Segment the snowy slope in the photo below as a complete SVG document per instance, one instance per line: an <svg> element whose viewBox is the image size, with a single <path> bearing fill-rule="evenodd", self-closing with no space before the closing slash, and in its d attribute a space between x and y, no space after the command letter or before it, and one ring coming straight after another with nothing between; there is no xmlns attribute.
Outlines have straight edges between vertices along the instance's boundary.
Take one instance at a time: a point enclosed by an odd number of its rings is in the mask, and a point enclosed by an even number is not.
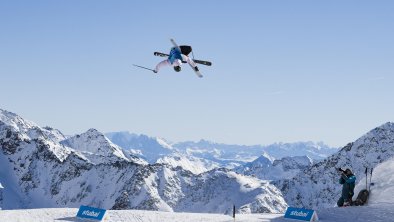
<svg viewBox="0 0 394 222"><path fill-rule="evenodd" d="M70 207L78 207L82 204L111 209L131 209L223 213L228 211L235 203L239 212L282 212L287 206L279 190L274 186L255 178L251 178L226 170L216 169L197 175L180 167L176 167L166 164L140 164L141 160L130 159L121 149L110 142L99 132L93 129L62 141L62 134L55 133L48 128L44 129L9 112L0 110L0 180L4 187L3 204L3 209Z"/></svg>
<svg viewBox="0 0 394 222"><path fill-rule="evenodd" d="M181 201L181 205L177 207L177 211L198 212L219 212L230 213L232 209L233 204L240 208L236 211L243 213L264 213L262 212L279 213L284 212L287 206L282 197L280 192L277 188L266 181L262 181L252 177L247 177L222 168L221 170L215 170L202 174L197 177L193 187L190 187L190 193ZM195 203L192 210L189 206L193 202Z"/></svg>
<svg viewBox="0 0 394 222"><path fill-rule="evenodd" d="M111 210L106 212L105 221L108 222L188 222L192 221L205 222L233 222L233 218L228 215L219 214L185 213L178 213L154 211L132 210ZM14 222L35 222L66 221L79 221L76 216L78 209L72 208L54 208L52 209L41 209L19 210L8 210L0 211L0 221ZM280 217L282 214L245 214L241 215L236 215L236 222L264 222L271 221L271 219Z"/></svg>
<svg viewBox="0 0 394 222"><path fill-rule="evenodd" d="M162 212L156 211L130 210L108 210L104 221L109 222L188 222L192 221L211 222L234 222L233 218L228 215L219 214L185 213ZM318 210L317 213L320 221L329 222L388 222L393 221L394 216L393 205L385 204L380 205L357 207L337 208L333 208ZM75 221L79 221L76 216L78 209L74 208L53 208L51 209L8 210L0 211L0 221L15 222L30 222ZM235 222L288 222L294 220L284 219L282 214L236 214Z"/></svg>
<svg viewBox="0 0 394 222"><path fill-rule="evenodd" d="M145 167L142 173L143 178L143 182L135 185L135 181L129 181L130 185L124 187L123 196L117 199L113 209L144 209L164 211L197 212L220 213L230 212L234 203L240 212L248 213L253 212L283 212L287 206L283 199L279 190L274 186L264 181L261 181L255 178L247 177L224 169L214 170L196 176L189 171L185 171L180 168L172 169L164 165L156 164Z"/></svg>
<svg viewBox="0 0 394 222"><path fill-rule="evenodd" d="M282 191L288 204L294 206L312 208L325 208L335 206L337 200L340 196L341 186L338 184L339 174L336 169L340 167L345 168L351 168L358 178L357 181L363 181L365 167L371 168L389 159L394 156L394 123L387 123L372 130L360 138L344 147L337 153L322 161L318 162L302 171L292 179L278 182L277 185Z"/></svg>
<svg viewBox="0 0 394 222"><path fill-rule="evenodd" d="M301 171L312 165L312 161L309 157L305 156L287 157L273 161L264 156L262 156L254 161L243 166L236 168L235 171L247 175L251 175L264 180L273 180L290 179L297 175Z"/></svg>
<svg viewBox="0 0 394 222"><path fill-rule="evenodd" d="M392 159L387 160L382 163L377 165L373 171L372 180L374 185L370 187L371 189L370 197L367 205L375 205L394 204L394 158L390 158ZM355 191L356 195L361 190L366 188L365 176L361 177L360 178L359 182L356 186ZM367 184L369 184L370 178L369 171L368 173L368 180Z"/></svg>

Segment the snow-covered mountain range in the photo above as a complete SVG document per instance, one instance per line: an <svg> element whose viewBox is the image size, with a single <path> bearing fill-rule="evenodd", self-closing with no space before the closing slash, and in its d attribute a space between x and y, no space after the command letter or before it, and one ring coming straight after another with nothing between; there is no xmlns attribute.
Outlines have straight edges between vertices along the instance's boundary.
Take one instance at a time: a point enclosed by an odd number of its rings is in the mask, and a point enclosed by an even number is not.
<svg viewBox="0 0 394 222"><path fill-rule="evenodd" d="M258 147L231 145L226 149L224 144L218 144L206 141L179 143L171 143L161 139L140 135L132 135L132 139L123 137L130 133L111 133L108 138L102 133L92 128L82 134L66 137L58 130L48 127L41 127L10 112L0 109L0 187L0 208L8 209L54 207L78 207L82 204L109 209L130 209L193 212L229 213L235 203L238 212L245 213L267 212L276 213L283 212L288 205L309 208L324 208L334 206L340 194L341 185L336 184L339 176L336 168L351 168L360 181L364 181L363 174L365 167L376 167L376 171L383 175L385 168L393 168L394 146L394 123L387 123L372 130L362 137L331 155L326 152L336 150L320 144L309 143L285 144L276 144L277 148L259 146ZM297 154L312 154L319 156L329 155L326 159L315 160L306 155ZM386 192L391 192L392 188L385 186ZM291 155L286 158L284 149ZM364 183L360 182L357 189ZM297 153L296 146L300 149Z"/></svg>
<svg viewBox="0 0 394 222"><path fill-rule="evenodd" d="M78 207L82 204L109 209L137 209L169 211L209 212L224 213L229 212L234 203L239 212L283 212L287 206L279 190L268 182L259 179L238 174L226 169L216 169L197 175L180 167L176 167L166 164L150 164L126 151L111 142L101 133L93 129L81 134L67 138L57 130L47 127L43 128L10 112L0 109L0 181L4 187L3 192L3 209L58 207Z"/></svg>
<svg viewBox="0 0 394 222"><path fill-rule="evenodd" d="M282 191L288 204L292 206L311 208L320 208L333 207L340 196L341 191L341 187L338 183L339 175L337 168L350 168L356 176L358 181L365 184L365 176L364 172L366 167L373 168L394 156L394 123L389 122L372 130L352 143L350 143L344 147L338 152L321 161L316 163L311 166L306 168L294 177L295 178L280 181L276 184Z"/></svg>
<svg viewBox="0 0 394 222"><path fill-rule="evenodd" d="M185 142L177 143L173 145L177 149L186 151L188 153L200 154L203 156L210 152L215 151L212 159L218 159L224 162L231 160L241 160L243 163L252 161L259 157L260 155L265 154L275 159L280 159L284 157L295 156L308 156L312 159L321 160L339 150L336 148L330 147L321 142L316 143L312 142L279 143L275 143L267 146L259 145L248 146L244 145L236 145L216 143L204 140L200 140L199 142Z"/></svg>
<svg viewBox="0 0 394 222"><path fill-rule="evenodd" d="M113 132L105 134L112 142L138 156L146 160L150 163L166 163L192 170L194 172L205 172L217 167L233 168L241 166L250 162L254 161L262 155L272 160L279 159L291 156L308 156L312 159L320 160L339 150L320 143L307 142L287 143L277 143L266 146L257 145L253 146L235 145L221 144L203 140L196 142L188 142L172 143L161 138L149 137L145 135L138 135L127 132ZM199 167L193 170L190 166L190 162Z"/></svg>

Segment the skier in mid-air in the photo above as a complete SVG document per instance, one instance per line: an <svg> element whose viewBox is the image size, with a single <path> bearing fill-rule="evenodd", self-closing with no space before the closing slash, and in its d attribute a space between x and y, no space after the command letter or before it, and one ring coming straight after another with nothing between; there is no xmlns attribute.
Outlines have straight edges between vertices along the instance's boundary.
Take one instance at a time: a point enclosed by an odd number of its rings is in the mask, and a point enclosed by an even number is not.
<svg viewBox="0 0 394 222"><path fill-rule="evenodd" d="M340 198L337 203L338 207L349 206L352 204L352 198L354 194L354 191L356 178L355 176L350 169L348 169L344 170L340 168L337 170L341 172L341 176L339 180L339 183L342 184L342 193Z"/></svg>
<svg viewBox="0 0 394 222"><path fill-rule="evenodd" d="M173 66L175 71L180 73L181 69L182 62L187 62L197 73L199 70L195 62L189 57L181 52L178 47L172 47L168 57L168 59L164 60L157 64L154 70L153 71L154 73L158 73L158 72L162 67L167 66Z"/></svg>
<svg viewBox="0 0 394 222"><path fill-rule="evenodd" d="M192 47L187 45L180 45L180 46L173 40L175 39L170 39L173 45L171 49L169 54L167 54L159 52L154 52L155 57L156 56L165 57L169 57L156 65L155 69L153 69L146 67L134 64L133 65L140 68L152 71L157 74L161 68L165 66L173 66L176 72L180 72L182 63L188 63L193 70L196 75L200 78L204 76L200 73L199 69L196 64L200 64L208 66L210 66L213 64L209 61L207 61L194 59L194 55L193 55L192 51ZM191 52L193 56L193 58L190 58L189 55Z"/></svg>

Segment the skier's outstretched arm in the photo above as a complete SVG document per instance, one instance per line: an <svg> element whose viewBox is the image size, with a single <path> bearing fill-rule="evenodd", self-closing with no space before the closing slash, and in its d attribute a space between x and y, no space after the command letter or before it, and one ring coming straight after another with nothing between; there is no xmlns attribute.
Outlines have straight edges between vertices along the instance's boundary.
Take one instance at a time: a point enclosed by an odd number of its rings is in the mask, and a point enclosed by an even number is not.
<svg viewBox="0 0 394 222"><path fill-rule="evenodd" d="M170 64L167 58L166 60L164 60L156 65L155 69L154 70L155 73L157 73L161 68L165 66L169 66Z"/></svg>

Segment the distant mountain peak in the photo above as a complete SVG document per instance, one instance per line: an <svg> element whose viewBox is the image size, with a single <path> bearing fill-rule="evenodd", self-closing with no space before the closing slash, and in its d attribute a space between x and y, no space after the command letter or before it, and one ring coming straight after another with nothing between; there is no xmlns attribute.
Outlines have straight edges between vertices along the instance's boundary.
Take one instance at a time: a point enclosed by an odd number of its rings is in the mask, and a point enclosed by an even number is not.
<svg viewBox="0 0 394 222"><path fill-rule="evenodd" d="M67 139L61 142L62 144L84 153L85 156L90 160L97 163L111 159L116 160L116 158L125 160L129 160L125 155L120 147L114 144L107 138L106 138L104 134L93 128L92 128L81 134L78 134Z"/></svg>
<svg viewBox="0 0 394 222"><path fill-rule="evenodd" d="M13 128L15 131L23 133L27 133L28 131L29 130L33 128L40 128L36 124L30 121L26 120L22 118L16 114L8 111L6 110L0 109L0 122L3 122L4 124L9 126Z"/></svg>
<svg viewBox="0 0 394 222"><path fill-rule="evenodd" d="M257 165L261 167L262 166L268 166L272 165L273 161L271 157L266 154L263 154L252 162L251 161L251 165L256 166L257 166Z"/></svg>
<svg viewBox="0 0 394 222"><path fill-rule="evenodd" d="M94 128L90 128L90 129L86 131L86 133L99 134L104 135L98 131L98 130Z"/></svg>
<svg viewBox="0 0 394 222"><path fill-rule="evenodd" d="M303 169L312 165L313 164L313 160L307 156L296 156L292 157L285 157L279 160L275 160L273 163L273 167L274 166L281 164L284 169Z"/></svg>

